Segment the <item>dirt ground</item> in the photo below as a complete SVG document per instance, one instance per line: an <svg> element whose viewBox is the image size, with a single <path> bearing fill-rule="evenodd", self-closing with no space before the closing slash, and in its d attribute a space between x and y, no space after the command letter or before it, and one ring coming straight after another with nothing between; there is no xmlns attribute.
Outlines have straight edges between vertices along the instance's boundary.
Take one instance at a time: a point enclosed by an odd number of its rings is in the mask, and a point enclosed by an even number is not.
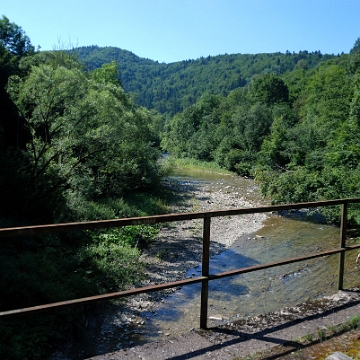
<svg viewBox="0 0 360 360"><path fill-rule="evenodd" d="M352 291L340 292L332 297L302 304L293 308L285 308L273 313L249 318L205 330L196 329L179 335L171 335L161 340L142 345L130 344L117 351L105 351L106 338L104 334L113 332L114 317L119 325L124 326L122 322L131 317L130 312L105 315L100 328L91 331L93 343L102 338L100 345L95 345L97 356L92 355L75 358L98 360L113 359L174 360L195 359L275 359L279 358L296 359L325 359L319 355L325 354L324 344L328 343L329 351L339 351L336 345L350 344L357 347L358 329L344 332L344 327L337 326L348 322L360 313L360 294L357 288ZM187 270L197 264L201 256L201 231L201 227L195 222L190 224L179 223L176 227L164 228L158 240L143 252L141 259L147 266L148 279L146 285L182 279ZM180 195L179 207L173 212L188 212L235 208L261 205L251 196L256 190L250 184L246 195L237 193L235 189L220 183L205 187L189 184L170 183ZM222 219L212 222L212 238L215 244L212 255L223 251L241 235L253 232L261 228L266 215L256 214L238 219ZM150 295L146 298L142 297L141 301L135 297L128 305L128 309L135 311L139 308L151 308L163 295ZM167 245L166 249L162 248L165 239ZM55 359L66 359L60 356Z"/></svg>
<svg viewBox="0 0 360 360"><path fill-rule="evenodd" d="M184 334L178 337L134 347L124 350L91 358L92 360L119 359L126 359L161 360L165 359L178 360L192 359L196 360L209 359L311 359L323 359L336 351L346 353L354 359L359 358L360 346L358 325L360 320L360 293L358 289L350 291L341 291L336 295L313 302L305 303L298 307L282 309L275 313L254 317L238 323L233 323L203 331L195 331Z"/></svg>
<svg viewBox="0 0 360 360"><path fill-rule="evenodd" d="M244 359L255 359L259 360L266 359L283 359L287 360L306 359L324 359L331 354L338 352L348 356L352 359L360 359L360 329L352 329L342 333L329 335L328 339L318 339L317 333L313 335L314 339L313 341L307 341L306 339L301 343L290 343L275 347L265 352L252 354L251 357L247 357ZM241 358L236 359L241 360Z"/></svg>

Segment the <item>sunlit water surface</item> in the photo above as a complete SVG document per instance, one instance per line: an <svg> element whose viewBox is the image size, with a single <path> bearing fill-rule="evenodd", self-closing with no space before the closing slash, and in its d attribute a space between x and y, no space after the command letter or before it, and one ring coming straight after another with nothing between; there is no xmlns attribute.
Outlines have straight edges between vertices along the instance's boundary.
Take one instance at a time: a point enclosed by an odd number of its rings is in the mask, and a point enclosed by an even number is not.
<svg viewBox="0 0 360 360"><path fill-rule="evenodd" d="M268 313L289 306L293 306L308 300L337 293L338 254L316 259L212 281L209 281L208 326L213 326L249 316ZM253 234L239 235L239 239L228 249L210 259L210 273L212 274L304 255L338 247L340 235L338 227L320 223L316 223L272 214L265 222L263 228ZM153 312L141 312L125 326L116 327L110 326L106 332L102 331L81 343L73 345L72 353L77 353L78 348L90 356L136 345L154 340L163 339L176 334L199 328L200 314L200 283L183 287L157 304ZM252 180L234 176L195 171L191 172L182 170L171 175L170 179L190 190L200 185L205 187L206 191L225 191L229 189L240 196L261 206L263 203ZM344 282L344 288L351 288L359 285L358 277L359 273L355 260L357 253L349 251L346 255ZM188 270L187 277L201 276L201 266ZM51 358L58 360L59 356Z"/></svg>
<svg viewBox="0 0 360 360"><path fill-rule="evenodd" d="M335 293L337 289L338 254L311 260L213 281L209 282L209 326L229 322L248 316L271 312L286 306L293 306L302 302ZM241 237L229 249L210 259L210 273L212 274L304 255L338 247L339 243L339 228L335 226L283 217L273 214L265 222L263 228L254 234L247 234ZM166 298L157 307L155 312L145 312L141 315L146 321L137 337L137 342L148 341L160 336L164 337L170 334L180 333L193 328L199 328L201 284L195 284L184 287ZM172 179L194 183L202 182L215 190L229 186L252 200L261 201L252 180L243 178L198 172L182 172L174 174ZM356 253L347 253L344 288L358 286L358 273L355 261ZM201 266L188 270L187 277L201 276Z"/></svg>

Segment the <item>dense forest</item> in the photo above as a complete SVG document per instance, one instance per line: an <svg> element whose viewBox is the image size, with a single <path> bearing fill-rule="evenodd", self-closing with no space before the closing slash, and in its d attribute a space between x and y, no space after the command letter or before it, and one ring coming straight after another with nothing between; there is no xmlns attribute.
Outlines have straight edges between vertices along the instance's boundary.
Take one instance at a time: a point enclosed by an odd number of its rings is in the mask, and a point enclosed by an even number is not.
<svg viewBox="0 0 360 360"><path fill-rule="evenodd" d="M358 38L349 54L323 55L320 51L312 52L261 54L228 54L167 64L160 64L147 59L142 59L129 52L112 47L100 48L95 46L75 49L81 61L90 69L110 60L118 62L121 82L127 91L135 94L134 98L136 102L163 114L164 118L157 117L153 126L157 131L162 149L178 157L187 157L208 161L214 161L223 167L244 176L252 176L260 186L262 194L271 198L273 203L310 201L359 196L359 120L358 108L359 86L360 42ZM325 213L329 221L339 221L338 210L326 208ZM350 212L351 223L360 224L360 219L356 205Z"/></svg>
<svg viewBox="0 0 360 360"><path fill-rule="evenodd" d="M359 40L357 40L351 52L329 60L309 69L296 69L280 75L266 74L255 76L247 86L231 91L227 97L210 94L206 94L196 103L167 121L162 134L162 147L176 156L193 158L216 162L222 166L241 175L253 176L261 188L262 194L271 198L273 203L287 203L353 197L360 196L360 139L359 84L360 66ZM338 210L327 209L324 213L330 221L339 221ZM360 224L359 210L354 206L350 212L351 223Z"/></svg>
<svg viewBox="0 0 360 360"><path fill-rule="evenodd" d="M249 83L254 75L267 74L271 73L278 75L294 70L313 68L318 64L334 57L334 55L324 55L319 51L314 52L302 51L295 53L253 54L237 54L202 57L195 60L188 60L167 64L141 58L128 51L113 47L104 47L91 46L77 48L70 51L77 54L79 61L85 63L88 70L92 70L113 61L118 64L121 82L126 92L133 95L138 105L172 116L184 110L195 103L206 92L217 95L227 96L231 90L244 86Z"/></svg>
<svg viewBox="0 0 360 360"><path fill-rule="evenodd" d="M213 162L242 176L253 176L263 194L276 203L299 202L360 196L360 38L348 54L326 55L316 52L219 55L167 64L140 58L131 52L112 47L101 48L94 46L47 52L36 50L22 28L3 16L0 20L0 159L0 227L104 219L160 213L166 211L160 180L164 172L157 159L164 150L176 157L186 157ZM136 284L142 277L138 243L150 241L159 229L149 226L122 229L2 240L0 256L0 311L19 308L122 289L129 284ZM41 358L50 344L82 326L78 320L83 309L75 308L41 316L0 321L0 355L15 359ZM351 224L360 225L359 208L354 206L349 211ZM339 210L330 208L324 214L329 221L338 222Z"/></svg>

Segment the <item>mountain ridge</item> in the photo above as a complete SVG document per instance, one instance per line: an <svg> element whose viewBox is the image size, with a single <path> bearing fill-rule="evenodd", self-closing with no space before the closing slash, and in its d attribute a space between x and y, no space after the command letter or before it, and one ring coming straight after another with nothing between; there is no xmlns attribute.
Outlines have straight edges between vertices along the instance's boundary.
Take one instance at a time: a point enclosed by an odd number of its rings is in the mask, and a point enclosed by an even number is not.
<svg viewBox="0 0 360 360"><path fill-rule="evenodd" d="M121 82L126 92L133 94L138 105L172 116L192 105L206 92L213 94L225 96L232 90L244 86L250 82L254 76L271 73L279 76L295 69L306 69L315 67L320 63L335 57L336 55L323 54L319 51L312 52L304 51L297 53L285 52L250 54L230 54L202 57L192 60L184 60L172 63L160 63L154 60L140 57L130 51L111 46L103 47L94 45L75 48L72 51L85 66L90 71L112 61L116 62L119 69Z"/></svg>

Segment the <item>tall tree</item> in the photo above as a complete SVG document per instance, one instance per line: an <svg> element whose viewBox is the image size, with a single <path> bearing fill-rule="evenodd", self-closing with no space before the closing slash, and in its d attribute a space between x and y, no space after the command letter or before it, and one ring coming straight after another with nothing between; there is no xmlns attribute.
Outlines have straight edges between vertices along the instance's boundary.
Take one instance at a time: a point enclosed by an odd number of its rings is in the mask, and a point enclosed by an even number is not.
<svg viewBox="0 0 360 360"><path fill-rule="evenodd" d="M156 161L158 153L152 146L149 128L150 117L142 110L133 107L121 87L113 83L113 77L108 81L106 68L102 74L98 72L89 80L79 66L75 67L72 62L69 67L56 65L52 62L32 67L27 77L23 79L17 76L10 77L8 90L21 116L24 120L30 135L27 148L22 155L28 159L28 166L22 170L28 177L23 196L23 213L28 212L30 208L44 207L50 195L62 198L69 193L81 194L86 199L90 200L106 196L120 196L130 189L134 190L148 185L156 175ZM62 59L62 54L56 54Z"/></svg>
<svg viewBox="0 0 360 360"><path fill-rule="evenodd" d="M287 102L289 101L289 91L286 85L282 79L277 76L273 74L266 74L255 79L251 91L251 95L258 101L270 106L276 103Z"/></svg>
<svg viewBox="0 0 360 360"><path fill-rule="evenodd" d="M354 45L350 51L350 54L359 54L360 52L360 37L358 37L354 44Z"/></svg>
<svg viewBox="0 0 360 360"><path fill-rule="evenodd" d="M10 54L18 56L24 56L28 54L32 54L34 51L34 47L33 47L29 38L22 29L22 28L14 23L11 23L7 17L3 16L0 20L0 46L5 48Z"/></svg>
<svg viewBox="0 0 360 360"><path fill-rule="evenodd" d="M24 146L24 139L25 135L21 119L18 118L16 109L9 97L5 89L9 76L20 73L19 62L23 57L34 53L34 48L31 44L30 40L23 30L17 25L9 21L7 17L3 16L0 20L0 101L1 105L0 120L0 151L10 147L15 147Z"/></svg>

